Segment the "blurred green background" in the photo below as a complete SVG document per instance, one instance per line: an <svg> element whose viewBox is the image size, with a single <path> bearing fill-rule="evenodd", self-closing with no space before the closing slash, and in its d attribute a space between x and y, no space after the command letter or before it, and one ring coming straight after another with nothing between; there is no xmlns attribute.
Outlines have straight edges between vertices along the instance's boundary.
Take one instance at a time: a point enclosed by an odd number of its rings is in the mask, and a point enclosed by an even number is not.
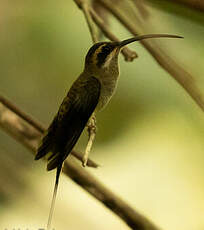
<svg viewBox="0 0 204 230"><path fill-rule="evenodd" d="M137 51L140 57L131 63L124 62L122 55L120 59L121 75L117 91L109 105L97 116L98 128L97 137L90 157L103 166L98 169L87 169L136 209L149 218L162 229L169 230L204 230L204 171L203 167L204 159L203 148L204 126L203 113L200 109L184 90L157 64L151 56L138 42L129 46ZM9 98L21 108L43 123L48 126L56 112L62 100L72 83L83 69L84 58L88 49L92 44L89 32L82 13L72 1L35 1L15 0L11 1L3 0L1 2L0 17L0 92ZM51 200L55 176L55 172L47 173L43 162L34 162L33 157L28 151L0 129L0 229L37 229L45 227ZM204 72L204 14L187 8L172 4L168 4L164 1L154 1L148 8L151 14L152 32L177 34L184 36L185 40L161 40L161 46L181 65L194 76L196 83L204 93ZM129 228L118 218L97 201L67 178L62 175L53 221L54 230L78 229L97 230L111 229L124 230ZM112 20L112 30L122 39L132 36L114 20ZM85 132L77 145L76 150L84 151L87 137Z"/></svg>

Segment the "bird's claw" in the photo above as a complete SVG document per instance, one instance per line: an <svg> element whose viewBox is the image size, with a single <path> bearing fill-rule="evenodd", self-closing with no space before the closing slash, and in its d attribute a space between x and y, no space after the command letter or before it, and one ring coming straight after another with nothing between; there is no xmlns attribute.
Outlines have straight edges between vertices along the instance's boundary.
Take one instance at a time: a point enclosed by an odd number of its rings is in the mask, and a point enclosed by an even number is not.
<svg viewBox="0 0 204 230"><path fill-rule="evenodd" d="M86 167L88 159L84 154L84 156L82 160L82 166L85 167Z"/></svg>
<svg viewBox="0 0 204 230"><path fill-rule="evenodd" d="M85 153L82 160L82 166L85 167L86 167L88 161L88 157L92 147L93 142L95 137L96 131L96 119L94 113L91 118L89 120L88 124L87 124L89 136L88 142L86 148Z"/></svg>

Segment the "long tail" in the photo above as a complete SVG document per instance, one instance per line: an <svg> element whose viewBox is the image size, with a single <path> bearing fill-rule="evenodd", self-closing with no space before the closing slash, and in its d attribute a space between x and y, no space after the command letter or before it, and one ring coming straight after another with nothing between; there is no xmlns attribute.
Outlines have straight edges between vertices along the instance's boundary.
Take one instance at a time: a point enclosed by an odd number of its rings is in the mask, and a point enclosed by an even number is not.
<svg viewBox="0 0 204 230"><path fill-rule="evenodd" d="M54 190L52 200L50 209L49 216L47 224L47 230L50 230L51 226L51 223L54 210L56 198L58 187L59 182L59 178L61 171L63 162L59 164L57 168L56 175Z"/></svg>

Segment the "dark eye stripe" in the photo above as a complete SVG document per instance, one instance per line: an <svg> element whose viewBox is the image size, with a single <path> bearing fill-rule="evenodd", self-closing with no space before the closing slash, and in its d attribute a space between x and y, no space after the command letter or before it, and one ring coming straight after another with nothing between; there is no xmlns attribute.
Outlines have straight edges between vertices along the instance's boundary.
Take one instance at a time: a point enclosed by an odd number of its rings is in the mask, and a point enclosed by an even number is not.
<svg viewBox="0 0 204 230"><path fill-rule="evenodd" d="M92 53L96 53L95 52L102 44L103 43L98 43L94 45L89 49L89 50L87 54L87 57L90 57L94 54Z"/></svg>
<svg viewBox="0 0 204 230"><path fill-rule="evenodd" d="M97 58L97 66L99 67L103 66L102 65L105 61L107 56L113 51L114 47L110 44L105 44L107 45L103 46L101 52L98 53Z"/></svg>

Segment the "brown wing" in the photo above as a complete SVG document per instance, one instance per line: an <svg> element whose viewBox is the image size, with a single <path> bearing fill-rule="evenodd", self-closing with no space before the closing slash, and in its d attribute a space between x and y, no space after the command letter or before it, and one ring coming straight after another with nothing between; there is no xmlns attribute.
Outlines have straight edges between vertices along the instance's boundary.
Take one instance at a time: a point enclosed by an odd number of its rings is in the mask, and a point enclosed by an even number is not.
<svg viewBox="0 0 204 230"><path fill-rule="evenodd" d="M48 130L47 134L44 138L44 148L40 146L36 159L38 159L45 155L50 151L52 151L52 154L49 158L47 169L51 170L57 167L60 163L64 161L73 148L80 136L89 119L92 114L98 103L99 98L100 94L100 82L94 77L90 77L84 81L82 78L74 83L71 88L61 105L58 113L56 117ZM48 148L49 144L50 142L50 149ZM41 151L44 149L45 151Z"/></svg>

